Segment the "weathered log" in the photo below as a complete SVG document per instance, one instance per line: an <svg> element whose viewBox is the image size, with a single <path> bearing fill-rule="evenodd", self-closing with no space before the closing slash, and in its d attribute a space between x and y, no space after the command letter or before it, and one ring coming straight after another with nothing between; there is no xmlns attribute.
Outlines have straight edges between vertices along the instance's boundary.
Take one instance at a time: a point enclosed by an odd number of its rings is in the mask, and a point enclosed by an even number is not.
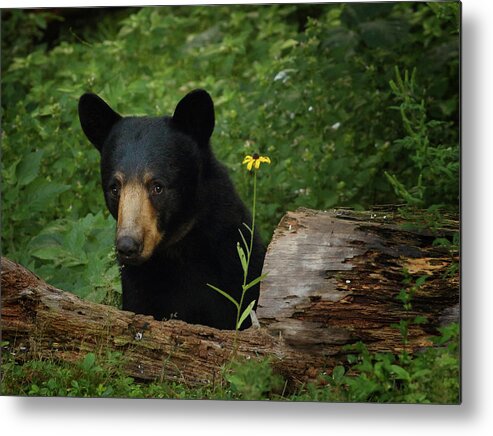
<svg viewBox="0 0 493 436"><path fill-rule="evenodd" d="M362 341L373 351L400 351L403 346L401 333L393 325L403 319L412 319L419 315L428 319L425 324L411 325L408 348L414 349L431 344L429 337L437 333L437 326L459 320L459 273L450 274L452 262L458 262L458 254L432 243L439 237L451 239L458 230L458 222L444 217L441 228L434 230L404 221L393 212L358 212L347 210L324 212L301 209L284 216L276 230L267 252L263 270L269 274L262 284L257 313L261 325L274 335L282 335L287 345L311 355L339 356L342 345ZM427 277L425 283L417 288L411 302L412 310L404 310L403 303L396 298L402 288L410 289L417 278L423 275ZM403 283L406 277L410 279L410 284Z"/></svg>
<svg viewBox="0 0 493 436"><path fill-rule="evenodd" d="M291 381L304 381L337 364L345 357L343 346L361 340L374 350L398 351L402 346L400 335L391 324L402 318L419 314L427 317L429 323L410 327L409 350L429 344L428 338L440 324L457 319L459 298L457 274L446 275L447 269L457 256L431 244L436 236L424 230L402 228L402 223L387 215L373 213L368 215L342 211L322 212L299 210L285 216L276 231L267 253L264 270L269 274L262 285L257 314L262 327L235 333L173 320L160 322L152 318L81 300L74 295L52 287L21 266L2 257L1 263L2 301L1 317L3 341L9 341L9 349L20 361L36 357L75 361L88 352L121 351L127 363L126 370L129 375L144 380L175 380L194 386L220 380L221 367L235 355L240 358L255 358L270 357L273 367ZM426 274L430 277L415 293L412 311L406 312L395 297L403 286L404 268L414 277ZM457 228L457 222L448 221L448 226L438 232L448 238Z"/></svg>
<svg viewBox="0 0 493 436"><path fill-rule="evenodd" d="M315 368L322 368L326 360L317 356L311 357L295 350L285 349L282 339L272 337L265 330L250 328L237 334L233 331L224 331L174 320L159 322L153 318L82 300L70 293L59 290L46 283L20 265L2 257L1 261L2 303L1 315L2 331L2 340L9 342L8 351L16 354L16 358L22 361L34 358L45 358L66 361L76 361L88 352L104 353L108 350L123 352L126 363L126 372L133 377L144 380L165 380L182 382L191 386L202 385L220 380L221 366L235 358L260 358L269 356L275 368L291 380L305 380L308 376L316 374Z"/></svg>

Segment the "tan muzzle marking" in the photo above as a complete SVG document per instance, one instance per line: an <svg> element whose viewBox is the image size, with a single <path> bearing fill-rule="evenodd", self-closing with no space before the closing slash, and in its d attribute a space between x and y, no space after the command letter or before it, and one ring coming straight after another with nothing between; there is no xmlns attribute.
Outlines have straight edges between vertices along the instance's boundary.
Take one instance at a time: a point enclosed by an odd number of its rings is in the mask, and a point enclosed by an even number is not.
<svg viewBox="0 0 493 436"><path fill-rule="evenodd" d="M142 183L131 181L123 185L120 195L118 211L117 230L117 239L124 236L128 236L136 240L142 244L141 258L147 259L151 256L155 248L163 238L163 234L158 229L158 225L157 214L149 199L147 189Z"/></svg>

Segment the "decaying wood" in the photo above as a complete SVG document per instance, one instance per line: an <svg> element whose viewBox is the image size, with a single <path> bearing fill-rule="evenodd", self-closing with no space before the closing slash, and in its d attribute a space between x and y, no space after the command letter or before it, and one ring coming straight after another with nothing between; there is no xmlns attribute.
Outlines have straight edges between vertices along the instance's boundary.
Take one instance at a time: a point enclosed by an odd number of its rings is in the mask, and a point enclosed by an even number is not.
<svg viewBox="0 0 493 436"><path fill-rule="evenodd" d="M315 356L311 358L300 352L285 349L282 340L273 337L261 329L251 329L239 333L235 346L235 332L188 324L175 320L159 322L148 316L139 315L111 307L82 300L72 294L52 287L21 266L2 257L1 263L2 273L2 340L9 342L9 351L14 352L19 360L38 358L60 359L66 361L75 361L88 352L122 351L127 363L126 370L129 375L144 380L168 380L181 382L194 386L212 382L220 379L221 365L230 361L234 355L239 358L260 358L269 356L277 370L293 380L303 380L314 373L314 368L323 368L325 360Z"/></svg>
<svg viewBox="0 0 493 436"><path fill-rule="evenodd" d="M265 259L264 270L268 275L262 284L257 315L261 325L274 335L281 334L290 347L311 354L340 355L342 345L361 340L373 351L397 351L403 348L400 332L392 325L402 319L409 319L419 315L426 317L428 323L411 326L409 347L414 348L431 344L429 337L437 332L438 326L458 320L459 308L459 273L449 274L451 264L458 261L457 255L445 248L432 245L437 236L450 239L458 229L458 221L445 219L442 228L433 232L417 225L411 226L390 212L357 212L346 210L324 212L301 209L285 216L277 227ZM402 302L396 298L402 288L409 289L411 285L403 283L407 275L413 284L419 276L427 276L426 282L415 291L411 311L405 311Z"/></svg>
<svg viewBox="0 0 493 436"><path fill-rule="evenodd" d="M52 287L21 266L4 258L1 262L2 302L1 317L2 339L9 342L9 349L20 361L37 357L75 361L88 352L122 351L127 363L126 370L129 375L144 380L164 379L178 381L194 386L220 380L221 366L231 360L234 348L238 358L255 358L270 357L274 369L293 381L305 381L330 368L344 359L343 345L362 340L375 350L398 351L402 346L399 334L391 325L403 317L422 315L428 318L428 324L411 327L409 349L429 345L428 339L439 325L457 319L459 298L457 274L447 275L447 270L454 258L448 251L431 245L436 236L427 231L403 228L402 223L390 216L378 213L358 214L346 211L322 212L300 210L285 215L276 231L267 253L263 271L269 273L262 286L257 315L262 328L251 328L238 334L174 320L161 322L149 317L82 300L72 294ZM425 274L430 278L416 292L411 313L405 312L396 297L403 285L404 267L413 278ZM448 221L448 226L439 231L448 238L457 228L457 222Z"/></svg>

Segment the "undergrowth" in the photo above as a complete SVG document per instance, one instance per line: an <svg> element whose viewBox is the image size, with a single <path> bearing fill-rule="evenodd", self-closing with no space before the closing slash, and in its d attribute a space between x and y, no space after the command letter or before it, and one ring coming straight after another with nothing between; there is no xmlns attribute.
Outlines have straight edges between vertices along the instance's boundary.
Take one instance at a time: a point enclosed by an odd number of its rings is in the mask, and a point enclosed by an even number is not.
<svg viewBox="0 0 493 436"><path fill-rule="evenodd" d="M371 353L363 343L352 345L353 352L347 356L347 361L333 369L330 374L321 373L314 381L300 385L292 385L275 372L269 359L252 359L230 362L222 368L221 375L216 381L193 388L183 383L169 381L145 383L128 376L124 371L125 357L119 352L109 352L98 355L90 353L76 363L58 362L53 359L30 360L23 364L16 362L14 356L9 353L7 343L3 344L3 357L0 387L2 395L143 398L248 400L311 401L339 402L424 403L457 404L460 400L459 377L459 352L458 341L459 329L456 323L440 329L441 334L433 339L435 346L405 357L388 353Z"/></svg>

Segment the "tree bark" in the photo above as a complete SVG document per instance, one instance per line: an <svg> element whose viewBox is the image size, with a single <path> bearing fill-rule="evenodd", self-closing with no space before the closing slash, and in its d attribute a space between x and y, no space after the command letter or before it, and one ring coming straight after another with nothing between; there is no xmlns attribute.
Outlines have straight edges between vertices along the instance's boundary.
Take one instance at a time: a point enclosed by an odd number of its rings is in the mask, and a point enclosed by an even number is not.
<svg viewBox="0 0 493 436"><path fill-rule="evenodd" d="M312 355L341 356L341 346L362 340L372 351L400 351L403 346L401 334L393 325L403 319L413 319L419 315L428 319L425 324L410 326L409 349L431 345L429 336L436 334L438 326L459 320L459 276L451 268L453 263L457 264L459 254L433 244L437 237L450 240L458 229L458 221L443 216L441 227L431 232L429 228L418 225L427 216L416 213L414 219L418 224L411 224L398 217L395 212L358 212L347 210L324 212L301 209L289 213L281 220L270 243L264 264L264 271L269 273L263 282L257 312L261 325L273 335L282 335L289 346ZM414 291L411 310L404 310L403 302L396 298L403 287L409 291L419 276L427 276L425 283ZM403 283L407 277L411 284Z"/></svg>
<svg viewBox="0 0 493 436"><path fill-rule="evenodd" d="M145 380L163 380L183 382L192 387L221 381L221 366L229 362L234 357L244 359L270 357L276 370L292 380L306 380L305 371L313 375L315 368L323 367L324 361L317 356L311 357L304 353L285 349L283 341L268 334L265 330L252 328L238 333L185 323L177 320L157 321L153 318L82 300L72 294L52 287L18 264L2 257L1 261L2 299L2 340L9 342L8 351L13 352L18 360L23 361L35 358L45 358L66 361L77 361L87 352L104 353L108 350L123 352L126 364L125 371L134 378Z"/></svg>
<svg viewBox="0 0 493 436"><path fill-rule="evenodd" d="M404 222L387 213L358 213L346 211L321 212L305 210L287 213L276 230L266 256L264 270L268 275L262 284L257 315L261 326L237 333L173 320L160 322L149 317L82 300L70 293L54 288L21 266L5 258L1 259L2 309L2 340L9 342L8 348L20 361L35 358L51 358L74 362L87 352L120 351L124 354L127 374L139 379L179 381L191 386L220 382L221 367L235 357L249 359L270 358L274 369L291 381L306 381L344 361L345 353L342 346L362 340L373 350L396 352L403 348L401 336L392 324L417 315L426 316L428 323L410 327L408 350L413 350L430 344L428 337L436 333L438 326L458 319L459 281L457 273L449 274L451 264L457 261L457 255L432 244L436 234L448 238L459 228L456 220L445 220L446 225L432 233L428 230L403 227ZM402 287L405 267L411 277L428 276L426 283L415 291L411 311L406 311L396 297Z"/></svg>

